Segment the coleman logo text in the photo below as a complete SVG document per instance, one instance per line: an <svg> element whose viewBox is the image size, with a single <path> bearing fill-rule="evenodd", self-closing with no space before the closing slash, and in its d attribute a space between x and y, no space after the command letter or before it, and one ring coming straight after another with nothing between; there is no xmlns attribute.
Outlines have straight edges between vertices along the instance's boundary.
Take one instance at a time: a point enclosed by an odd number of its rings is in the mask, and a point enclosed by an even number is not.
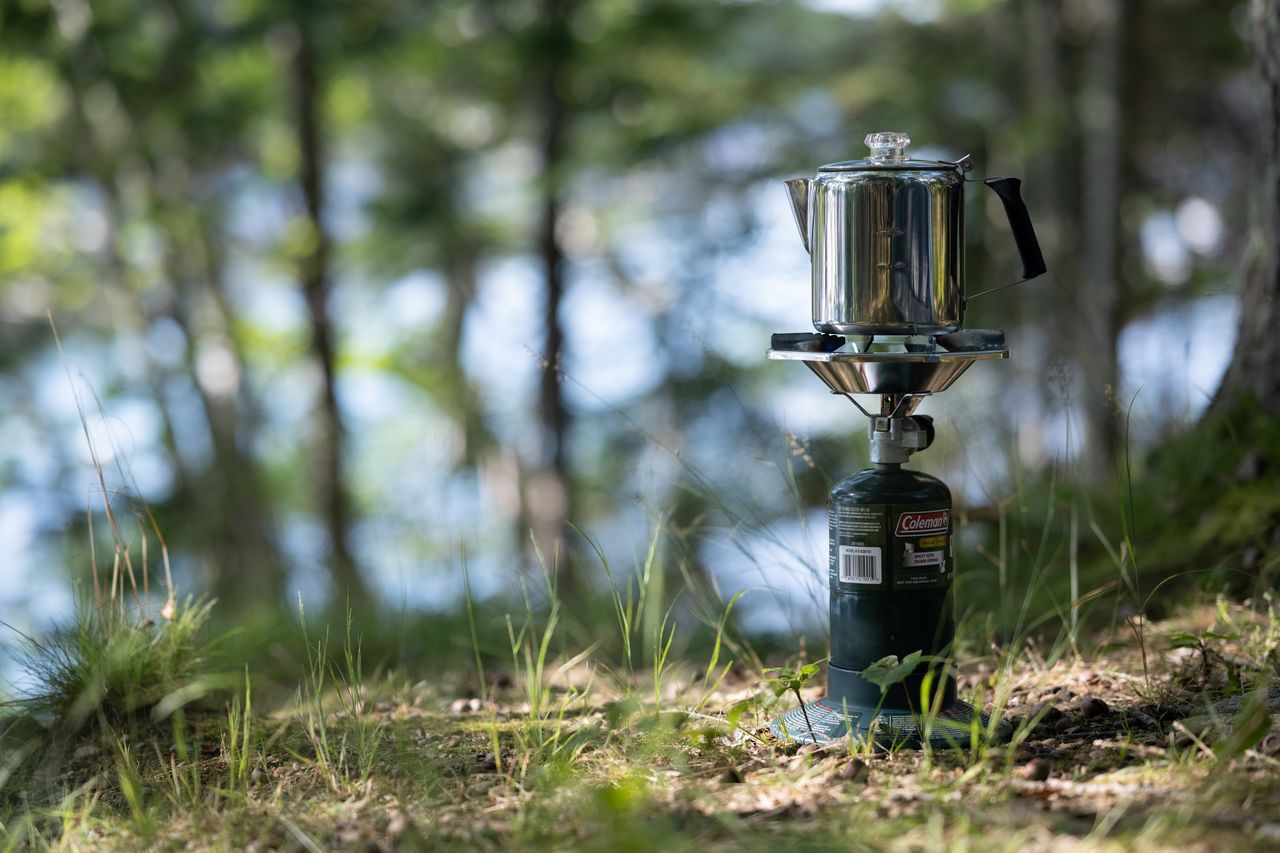
<svg viewBox="0 0 1280 853"><path fill-rule="evenodd" d="M938 510L936 511L903 513L899 518L896 533L898 537L909 536L921 536L929 534L947 532L949 528L950 510Z"/></svg>

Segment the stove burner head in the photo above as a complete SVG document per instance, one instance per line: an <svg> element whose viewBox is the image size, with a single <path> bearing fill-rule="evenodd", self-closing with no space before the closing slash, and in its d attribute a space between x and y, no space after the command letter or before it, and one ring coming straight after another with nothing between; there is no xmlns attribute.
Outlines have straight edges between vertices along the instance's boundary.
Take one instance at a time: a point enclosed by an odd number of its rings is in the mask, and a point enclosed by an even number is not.
<svg viewBox="0 0 1280 853"><path fill-rule="evenodd" d="M808 333L774 335L767 357L772 360L803 361L836 395L867 394L906 396L921 396L945 391L976 360L1009 358L1003 332L996 330L965 330L932 338L879 338L861 337L848 341L839 336Z"/></svg>

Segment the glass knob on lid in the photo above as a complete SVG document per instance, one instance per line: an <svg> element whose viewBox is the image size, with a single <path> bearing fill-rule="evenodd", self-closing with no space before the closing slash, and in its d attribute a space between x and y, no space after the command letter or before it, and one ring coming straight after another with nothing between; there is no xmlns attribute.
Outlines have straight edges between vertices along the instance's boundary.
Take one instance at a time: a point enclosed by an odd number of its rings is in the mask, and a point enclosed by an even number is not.
<svg viewBox="0 0 1280 853"><path fill-rule="evenodd" d="M868 134L864 140L865 144L871 148L871 154L870 159L874 161L903 161L907 160L906 149L911 140L907 134L899 132L879 132Z"/></svg>

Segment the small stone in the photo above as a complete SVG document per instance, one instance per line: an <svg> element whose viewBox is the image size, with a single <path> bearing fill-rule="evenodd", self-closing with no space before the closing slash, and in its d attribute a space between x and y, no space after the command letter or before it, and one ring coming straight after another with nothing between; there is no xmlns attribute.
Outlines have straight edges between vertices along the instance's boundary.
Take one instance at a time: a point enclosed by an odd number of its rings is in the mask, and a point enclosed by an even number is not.
<svg viewBox="0 0 1280 853"><path fill-rule="evenodd" d="M464 698L460 698L455 700L450 704L449 709L450 713L464 713L468 711L470 707L470 699Z"/></svg>
<svg viewBox="0 0 1280 853"><path fill-rule="evenodd" d="M1080 707L1081 713L1086 719L1090 719L1100 717L1109 713L1110 709L1106 702L1099 698L1088 696L1081 698Z"/></svg>
<svg viewBox="0 0 1280 853"><path fill-rule="evenodd" d="M810 754L815 753L821 750L821 745L814 743L806 743L798 748L797 753L800 754Z"/></svg>
<svg viewBox="0 0 1280 853"><path fill-rule="evenodd" d="M1272 732L1266 735L1259 744L1258 751L1265 755L1274 756L1280 754L1280 733Z"/></svg>
<svg viewBox="0 0 1280 853"><path fill-rule="evenodd" d="M99 746L92 744L85 744L78 747L74 752L72 756L73 759L80 759L95 755L99 752Z"/></svg>
<svg viewBox="0 0 1280 853"><path fill-rule="evenodd" d="M408 818L402 813L394 813L391 818L386 829L388 835L393 838L397 838L404 834L408 828L409 824Z"/></svg>
<svg viewBox="0 0 1280 853"><path fill-rule="evenodd" d="M1030 707L1027 712L1026 719L1036 721L1036 728L1048 730L1055 723L1063 717L1062 711L1050 702L1040 702Z"/></svg>
<svg viewBox="0 0 1280 853"><path fill-rule="evenodd" d="M1144 711L1135 709L1131 714L1131 724L1136 721L1137 727L1148 730L1157 728L1159 724L1157 720L1149 714Z"/></svg>
<svg viewBox="0 0 1280 853"><path fill-rule="evenodd" d="M869 774L869 768L863 761L857 758L852 758L840 765L835 774L839 779L860 782L864 782Z"/></svg>
<svg viewBox="0 0 1280 853"><path fill-rule="evenodd" d="M497 770L496 758L494 753L490 751L477 756L477 764L480 772L493 772Z"/></svg>
<svg viewBox="0 0 1280 853"><path fill-rule="evenodd" d="M257 785L261 784L267 781L268 777L267 773L260 768L256 767L251 771L250 780L252 784Z"/></svg>
<svg viewBox="0 0 1280 853"><path fill-rule="evenodd" d="M1049 762L1042 758L1034 758L1023 767L1023 775L1027 780L1035 782L1043 782L1049 778L1051 771L1051 766Z"/></svg>

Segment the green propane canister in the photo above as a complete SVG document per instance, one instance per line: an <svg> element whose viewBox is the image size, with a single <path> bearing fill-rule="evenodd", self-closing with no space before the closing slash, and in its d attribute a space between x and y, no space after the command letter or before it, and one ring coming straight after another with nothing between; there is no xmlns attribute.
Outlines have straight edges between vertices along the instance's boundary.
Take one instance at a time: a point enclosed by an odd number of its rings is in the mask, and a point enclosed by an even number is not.
<svg viewBox="0 0 1280 853"><path fill-rule="evenodd" d="M880 708L883 712L918 713L921 703L921 684L930 666L926 663L882 695L881 688L858 674L871 664L892 654L900 657L917 650L928 656L948 656L955 631L951 590L954 576L951 493L940 479L893 464L882 464L859 472L839 482L830 493L829 512L830 657L826 703L838 708ZM937 690L942 690L941 707L951 707L956 700L956 684L943 667L936 666L930 701L938 701Z"/></svg>
<svg viewBox="0 0 1280 853"><path fill-rule="evenodd" d="M774 736L798 742L825 743L847 739L882 748L968 748L977 744L1008 741L1013 727L959 698L954 673L954 522L950 490L938 478L903 468L913 454L930 448L936 435L932 416L913 413L923 398L946 389L972 360L1008 356L999 330L970 330L925 342L905 340L899 349L872 349L872 341L804 333L773 336L770 358L804 361L834 392L849 398L866 418L871 467L843 480L830 492L828 552L830 649L826 695L783 712L770 723ZM872 393L880 397L879 412L866 410L853 396ZM896 661L888 679L879 679L883 661ZM920 660L902 679L901 660Z"/></svg>

